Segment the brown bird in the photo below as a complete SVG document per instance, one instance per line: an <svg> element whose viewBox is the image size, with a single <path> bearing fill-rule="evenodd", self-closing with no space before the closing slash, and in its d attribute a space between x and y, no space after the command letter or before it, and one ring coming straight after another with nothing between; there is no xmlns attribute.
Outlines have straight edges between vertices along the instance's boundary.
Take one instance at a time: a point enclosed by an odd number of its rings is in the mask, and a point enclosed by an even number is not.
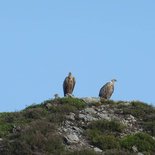
<svg viewBox="0 0 155 155"><path fill-rule="evenodd" d="M100 90L99 93L99 97L105 99L110 99L110 98L112 95L114 91L114 83L118 80L114 79L112 80L111 81L106 83Z"/></svg>
<svg viewBox="0 0 155 155"><path fill-rule="evenodd" d="M67 77L66 77L63 83L63 86L64 96L72 96L72 91L73 93L74 87L76 82L74 77L72 75L70 71Z"/></svg>

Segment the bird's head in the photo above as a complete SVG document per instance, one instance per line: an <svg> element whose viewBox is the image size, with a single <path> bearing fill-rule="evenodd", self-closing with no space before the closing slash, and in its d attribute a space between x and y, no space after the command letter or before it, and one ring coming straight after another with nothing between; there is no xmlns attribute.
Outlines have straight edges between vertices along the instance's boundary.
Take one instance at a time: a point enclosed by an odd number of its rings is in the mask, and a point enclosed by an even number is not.
<svg viewBox="0 0 155 155"><path fill-rule="evenodd" d="M118 81L116 79L112 79L112 80L110 81L114 83Z"/></svg>
<svg viewBox="0 0 155 155"><path fill-rule="evenodd" d="M69 72L68 76L72 76L72 74L73 73Z"/></svg>

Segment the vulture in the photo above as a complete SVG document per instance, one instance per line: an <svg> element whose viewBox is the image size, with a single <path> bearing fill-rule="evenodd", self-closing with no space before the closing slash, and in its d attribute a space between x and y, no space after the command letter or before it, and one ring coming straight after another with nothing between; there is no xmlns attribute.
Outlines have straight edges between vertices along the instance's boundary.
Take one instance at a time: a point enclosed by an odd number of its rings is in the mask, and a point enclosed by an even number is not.
<svg viewBox="0 0 155 155"><path fill-rule="evenodd" d="M67 77L66 77L63 83L63 86L64 96L72 96L72 91L73 93L74 87L76 82L74 77L72 75L70 71Z"/></svg>
<svg viewBox="0 0 155 155"><path fill-rule="evenodd" d="M110 98L112 95L114 91L114 84L117 80L116 79L112 79L111 81L106 83L100 90L99 93L99 97L104 99L108 99L106 100L110 99Z"/></svg>

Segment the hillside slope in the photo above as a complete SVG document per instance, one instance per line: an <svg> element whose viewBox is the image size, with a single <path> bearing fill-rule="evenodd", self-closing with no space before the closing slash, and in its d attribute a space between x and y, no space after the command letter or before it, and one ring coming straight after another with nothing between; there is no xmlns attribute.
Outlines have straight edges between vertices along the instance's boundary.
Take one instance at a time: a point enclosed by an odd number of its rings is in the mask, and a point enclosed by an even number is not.
<svg viewBox="0 0 155 155"><path fill-rule="evenodd" d="M30 106L20 112L4 113L0 113L0 155L72 155L102 155L100 154L109 155L129 155L134 154L143 155L153 155L155 151L155 108L150 105L138 101L126 102L120 101L116 102L111 100L109 101L101 101L97 98L84 98L80 99L76 98L60 98L48 100L40 104Z"/></svg>

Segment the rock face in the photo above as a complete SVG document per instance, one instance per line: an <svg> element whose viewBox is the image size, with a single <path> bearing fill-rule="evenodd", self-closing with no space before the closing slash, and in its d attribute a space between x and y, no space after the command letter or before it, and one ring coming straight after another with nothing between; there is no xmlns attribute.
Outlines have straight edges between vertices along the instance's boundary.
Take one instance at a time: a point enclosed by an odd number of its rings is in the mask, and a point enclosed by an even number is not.
<svg viewBox="0 0 155 155"><path fill-rule="evenodd" d="M129 114L130 115L124 115L120 109L116 107L111 107L110 105L106 104L101 105L97 106L91 105L95 100L96 104L98 101L98 99L90 98L84 98L84 101L88 103L88 106L84 109L77 112L79 113L73 114L75 113L70 113L66 116L66 120L64 121L62 125L59 129L59 133L63 136L66 147L72 150L73 149L79 150L83 148L95 148L93 149L97 152L102 152L102 150L94 146L90 145L88 141L83 134L86 128L86 127L90 122L103 119L110 121L111 120L116 120L120 122L126 126L126 128L124 132L121 136L125 136L126 134L130 134L138 132L143 130L138 123L135 117ZM131 103L127 103L125 105L127 106ZM133 146L133 148L135 152L135 148Z"/></svg>
<svg viewBox="0 0 155 155"><path fill-rule="evenodd" d="M65 137L64 135L64 140L65 140L67 144L77 144L79 141L79 139L76 133L72 132L74 133L68 133Z"/></svg>

